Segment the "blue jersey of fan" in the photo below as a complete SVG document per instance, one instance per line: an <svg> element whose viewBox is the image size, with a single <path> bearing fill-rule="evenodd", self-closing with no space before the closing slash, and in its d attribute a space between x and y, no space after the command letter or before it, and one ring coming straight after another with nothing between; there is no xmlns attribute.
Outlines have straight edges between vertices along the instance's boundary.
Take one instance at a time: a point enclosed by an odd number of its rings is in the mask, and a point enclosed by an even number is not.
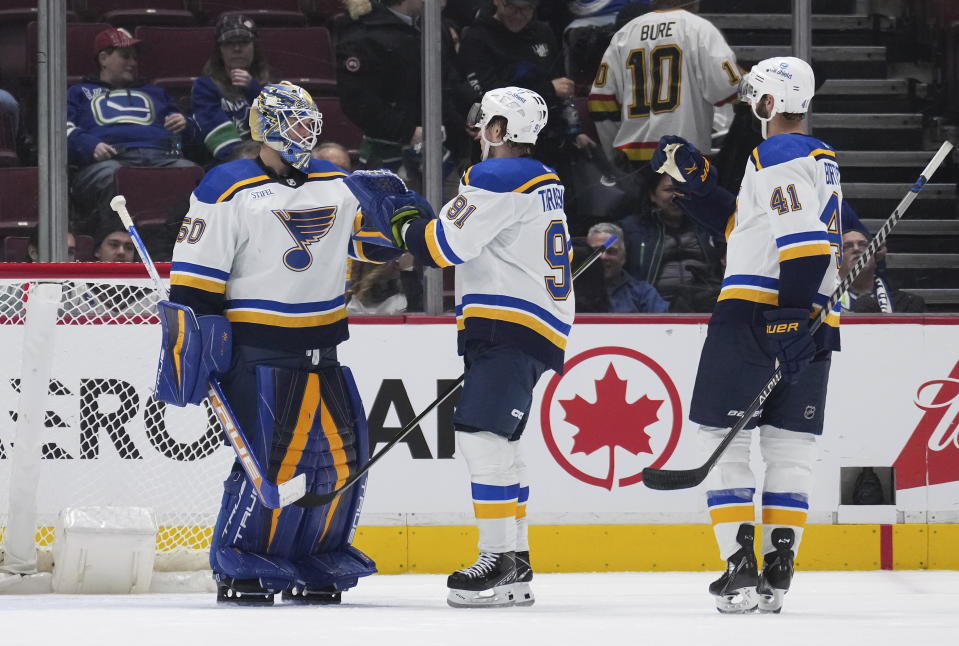
<svg viewBox="0 0 959 646"><path fill-rule="evenodd" d="M358 203L342 180L348 174L329 162L312 159L304 171L278 178L256 160L240 160L219 165L208 173L191 197L190 209L181 227L173 253L170 300L191 306L197 314L224 314L232 323L235 344L299 352L315 348L332 347L348 337L344 289L347 257L374 262L394 257L397 250L350 240L361 225Z"/></svg>
<svg viewBox="0 0 959 646"><path fill-rule="evenodd" d="M555 370L561 372L567 340L574 316L574 299L570 263L570 244L563 204L564 188L554 170L530 158L489 159L471 167L462 178L458 195L444 206L435 220L416 220L405 232L405 242L417 256L438 267L456 266L455 279L456 312L461 353L466 339L480 339L512 345L542 361Z"/></svg>
<svg viewBox="0 0 959 646"><path fill-rule="evenodd" d="M842 193L839 168L834 150L818 139L800 134L781 134L770 138L754 149L748 162L737 203L737 210L727 226L727 266L713 321L746 321L764 326L762 311L774 307L805 307L818 314L838 285L841 256L841 213ZM820 349L839 349L839 307L838 303L825 319L816 336Z"/></svg>

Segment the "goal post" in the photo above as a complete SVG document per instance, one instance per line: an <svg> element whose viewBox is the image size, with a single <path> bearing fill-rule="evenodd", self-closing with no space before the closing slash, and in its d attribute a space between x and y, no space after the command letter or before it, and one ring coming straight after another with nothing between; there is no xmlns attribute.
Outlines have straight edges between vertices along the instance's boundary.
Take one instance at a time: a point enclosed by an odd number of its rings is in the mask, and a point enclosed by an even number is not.
<svg viewBox="0 0 959 646"><path fill-rule="evenodd" d="M155 567L159 571L208 569L208 549L225 478L233 461L233 452L224 442L218 421L207 405L182 408L167 405L152 398L161 331L155 307L159 297L142 265L122 263L0 264L0 411L0 571L15 572L50 569L57 521L63 510L80 507L133 507L150 509L158 524ZM169 265L160 265L161 275L168 280ZM48 311L46 329L42 324L44 309ZM43 296L54 299L45 309Z"/></svg>

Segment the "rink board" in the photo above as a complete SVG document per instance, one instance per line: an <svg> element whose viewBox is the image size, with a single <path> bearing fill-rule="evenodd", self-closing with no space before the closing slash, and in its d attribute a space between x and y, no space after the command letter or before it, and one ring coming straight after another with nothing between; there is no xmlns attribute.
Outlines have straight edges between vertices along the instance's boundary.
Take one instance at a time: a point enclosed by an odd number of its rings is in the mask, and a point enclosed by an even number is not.
<svg viewBox="0 0 959 646"><path fill-rule="evenodd" d="M580 320L569 339L566 375L546 374L537 387L523 442L532 485L528 509L539 568L545 571L714 569L714 550L702 488L672 492L649 491L638 476L645 465L691 468L703 462L694 424L686 420L699 354L706 332L705 319L685 317L603 317ZM844 319L842 352L835 355L809 518L810 526L799 563L808 569L959 568L955 549L959 501L959 318L931 317ZM475 544L466 467L453 455L452 401L425 417L424 422L372 470L357 543L370 551L384 572L436 572L472 560ZM450 318L407 317L353 320L350 340L341 347L340 358L355 374L378 448L462 373L462 363L455 353L455 328ZM151 392L157 326L119 325L103 331L59 326L56 344L77 354L73 361L55 364L54 375L70 392L54 398L64 426L43 431L68 452L73 451L81 422L77 407L83 380L111 378L136 384L142 410ZM144 428L145 414L134 414L123 428L139 449L142 463L120 457L105 437L95 459L45 460L43 481L38 493L41 517L53 518L77 485L94 477L127 480L147 461L154 477L194 483L191 498L198 514L216 511L230 454L227 447L193 461L175 461L159 453ZM895 485L889 480L885 494L893 504L851 510L848 505L850 468L895 466ZM113 490L118 499L84 504L145 504L174 510L182 500L175 487L150 487L140 491ZM17 396L10 382L17 367L6 361L0 367L0 442L9 445ZM166 432L180 442L189 442L206 430L201 416L184 423L184 411L166 410ZM19 329L0 325L0 348L17 348ZM6 485L7 460L0 458L0 485Z"/></svg>

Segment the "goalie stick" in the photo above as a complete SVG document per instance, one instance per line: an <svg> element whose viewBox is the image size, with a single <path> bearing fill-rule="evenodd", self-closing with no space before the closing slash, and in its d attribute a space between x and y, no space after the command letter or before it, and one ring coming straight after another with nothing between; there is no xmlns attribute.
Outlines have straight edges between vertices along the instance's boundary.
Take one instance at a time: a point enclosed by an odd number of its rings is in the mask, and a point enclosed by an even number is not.
<svg viewBox="0 0 959 646"><path fill-rule="evenodd" d="M782 379L782 373L777 364L775 372L738 421L728 432L716 449L700 467L686 470L643 468L642 481L648 488L658 490L674 490L694 487L702 483L732 441L760 408ZM909 191L903 198L876 234L864 252L854 264L846 278L841 281L810 327L810 335L815 332L835 305L842 297L883 243L916 197L953 148L949 141L945 141L927 165Z"/></svg>
<svg viewBox="0 0 959 646"><path fill-rule="evenodd" d="M223 427L229 442L264 507L275 509L287 506L303 496L306 489L306 475L301 474L283 483L275 484L264 477L264 471L256 458L249 449L250 445L227 402L218 381L212 380L208 383L207 399ZM144 266L154 282L156 290L166 298L168 293L126 207L126 198L122 195L117 195L110 202L111 208L116 211L134 242Z"/></svg>
<svg viewBox="0 0 959 646"><path fill-rule="evenodd" d="M357 483L371 469L374 464L407 436L419 423L423 418L452 395L465 379L465 372L452 384L450 388L431 403L419 414L402 428L393 439L389 442L377 453L371 457L367 463L338 488L325 494L307 493L294 503L299 507L313 507L326 505L334 499ZM617 242L617 236L611 236L603 245L595 249L571 275L574 280L599 258L605 250Z"/></svg>

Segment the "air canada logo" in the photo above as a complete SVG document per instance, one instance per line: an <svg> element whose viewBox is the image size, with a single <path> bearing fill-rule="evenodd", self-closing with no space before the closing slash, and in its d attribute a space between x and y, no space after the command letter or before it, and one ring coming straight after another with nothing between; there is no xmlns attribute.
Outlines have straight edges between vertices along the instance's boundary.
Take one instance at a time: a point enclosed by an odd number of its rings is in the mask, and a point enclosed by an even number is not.
<svg viewBox="0 0 959 646"><path fill-rule="evenodd" d="M582 482L611 490L615 486L624 487L641 482L641 470L646 466L661 467L671 455L678 442L684 416L680 397L670 377L660 365L642 353L623 347L600 347L582 353L567 361L564 375L554 375L548 384L542 400L541 416L544 439L552 456L565 471Z"/></svg>
<svg viewBox="0 0 959 646"><path fill-rule="evenodd" d="M924 412L915 429L894 464L896 471L896 488L900 490L959 481L959 363L958 361L947 378L930 380L919 386L914 399L915 406Z"/></svg>

